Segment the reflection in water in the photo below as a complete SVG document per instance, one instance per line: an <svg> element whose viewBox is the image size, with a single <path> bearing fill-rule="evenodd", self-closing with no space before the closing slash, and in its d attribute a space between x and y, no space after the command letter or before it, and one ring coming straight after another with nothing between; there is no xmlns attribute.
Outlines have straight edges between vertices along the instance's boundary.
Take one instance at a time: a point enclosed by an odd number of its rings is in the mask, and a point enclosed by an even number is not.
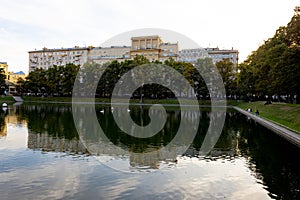
<svg viewBox="0 0 300 200"><path fill-rule="evenodd" d="M17 126L20 125L26 125L27 121L26 120L21 118L18 114L19 114L19 110L18 107L12 107L6 108L8 107L4 107L0 108L0 138L7 135L7 125L9 124L13 124Z"/></svg>
<svg viewBox="0 0 300 200"><path fill-rule="evenodd" d="M7 125L6 127L7 121L7 116L6 118L7 113L7 109L1 109L0 112L0 137L8 135L7 134Z"/></svg>
<svg viewBox="0 0 300 200"><path fill-rule="evenodd" d="M161 132L150 138L136 138L122 132L113 121L112 111L109 107L98 106L95 110L102 111L97 113L98 120L111 143L119 147L112 149L105 140L98 137L97 141L92 143L97 151L97 157L108 158L109 162L117 163L120 158L124 159L131 168L140 169L156 169L161 168L162 165L175 166L186 163L186 158L196 159L210 162L212 167L214 162L223 161L233 162L237 163L241 160L246 160L246 165L251 171L257 182L261 182L269 193L269 197L281 199L299 199L300 172L299 167L300 160L299 155L299 149L257 124L251 120L247 121L244 116L231 110L227 111L226 122L222 134L214 148L208 156L203 156L200 152L202 143L209 125L210 114L209 110L204 110L199 114L190 109L186 109L182 115L177 108L167 110L167 122ZM0 139L6 137L8 124L21 124L28 126L28 139L27 144L28 148L36 151L51 152L63 152L74 155L81 154L91 155L80 140L72 119L71 107L64 105L21 105L23 106L10 107L7 111L0 110ZM157 153L156 149L161 149L174 138L183 115L187 123L191 123L195 118L199 117L200 121L199 130L193 142L187 147L183 145L174 146ZM138 124L145 124L149 123L148 108L132 107L130 112L133 120ZM126 110L118 110L115 108L113 112L126 112ZM187 149L183 155L179 153L184 149Z"/></svg>

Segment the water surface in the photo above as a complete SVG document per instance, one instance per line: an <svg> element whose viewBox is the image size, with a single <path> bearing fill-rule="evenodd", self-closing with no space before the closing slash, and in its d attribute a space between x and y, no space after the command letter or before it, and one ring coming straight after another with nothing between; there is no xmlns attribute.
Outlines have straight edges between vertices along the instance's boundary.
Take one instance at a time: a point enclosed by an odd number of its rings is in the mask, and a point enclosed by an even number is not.
<svg viewBox="0 0 300 200"><path fill-rule="evenodd" d="M299 149L251 120L232 110L227 110L226 121L222 134L214 148L207 157L200 155L199 151L208 127L210 116L210 111L206 109L201 109L199 130L193 142L183 154L176 153L180 146L171 151L167 151L160 154L154 154L150 157L143 154L162 147L172 140L181 120L179 108L167 108L167 123L160 133L150 138L140 139L132 137L122 132L114 123L110 108L106 106L96 106L97 116L100 124L109 140L118 147L131 153L122 154L100 145L99 152L97 156L91 154L80 140L72 118L71 106L66 104L47 105L31 104L30 105L12 106L5 110L0 110L0 193L1 199L133 199L141 198L148 199L277 199L300 199L300 164ZM149 124L148 108L131 107L131 116L137 124ZM188 120L192 121L195 114L192 109L184 111Z"/></svg>

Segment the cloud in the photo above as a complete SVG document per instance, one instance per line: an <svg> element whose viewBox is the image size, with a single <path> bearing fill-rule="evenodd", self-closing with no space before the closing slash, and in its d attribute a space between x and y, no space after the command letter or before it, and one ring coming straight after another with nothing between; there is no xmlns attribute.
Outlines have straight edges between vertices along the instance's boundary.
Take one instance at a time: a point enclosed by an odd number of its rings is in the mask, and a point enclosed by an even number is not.
<svg viewBox="0 0 300 200"><path fill-rule="evenodd" d="M217 46L227 48L233 47L239 49L242 60L252 51L256 49L263 40L272 37L277 28L288 23L293 14L293 9L297 4L297 0L285 1L245 1L231 0L225 1L221 0L201 1L175 1L168 0L164 1L156 0L152 1L116 0L111 1L95 0L86 1L82 0L69 0L61 1L57 0L45 1L34 0L28 1L22 0L4 1L0 2L2 8L0 20L0 61L8 61L9 69L28 71L28 56L27 51L41 48L45 46L51 48L57 48L89 45L98 46L111 37L124 32L144 28L159 28L172 30L185 35L193 40L203 47L210 46Z"/></svg>

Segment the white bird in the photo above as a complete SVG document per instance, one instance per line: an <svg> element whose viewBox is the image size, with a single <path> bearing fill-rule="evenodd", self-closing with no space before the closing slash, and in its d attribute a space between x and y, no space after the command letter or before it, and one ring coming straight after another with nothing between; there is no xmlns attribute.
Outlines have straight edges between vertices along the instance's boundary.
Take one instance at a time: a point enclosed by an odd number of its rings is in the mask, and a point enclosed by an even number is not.
<svg viewBox="0 0 300 200"><path fill-rule="evenodd" d="M99 113L104 113L104 109L99 111L101 112Z"/></svg>

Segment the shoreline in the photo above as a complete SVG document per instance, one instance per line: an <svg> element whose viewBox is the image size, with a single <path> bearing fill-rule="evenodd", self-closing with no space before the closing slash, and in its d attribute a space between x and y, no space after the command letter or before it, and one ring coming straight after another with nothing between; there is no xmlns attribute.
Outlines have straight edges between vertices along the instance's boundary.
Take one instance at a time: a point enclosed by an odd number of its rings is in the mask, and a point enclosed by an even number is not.
<svg viewBox="0 0 300 200"><path fill-rule="evenodd" d="M272 131L283 138L297 146L300 147L300 133L287 127L285 127L281 124L278 124L267 119L259 117L240 108L235 106L230 106L239 112L245 115L258 123Z"/></svg>

